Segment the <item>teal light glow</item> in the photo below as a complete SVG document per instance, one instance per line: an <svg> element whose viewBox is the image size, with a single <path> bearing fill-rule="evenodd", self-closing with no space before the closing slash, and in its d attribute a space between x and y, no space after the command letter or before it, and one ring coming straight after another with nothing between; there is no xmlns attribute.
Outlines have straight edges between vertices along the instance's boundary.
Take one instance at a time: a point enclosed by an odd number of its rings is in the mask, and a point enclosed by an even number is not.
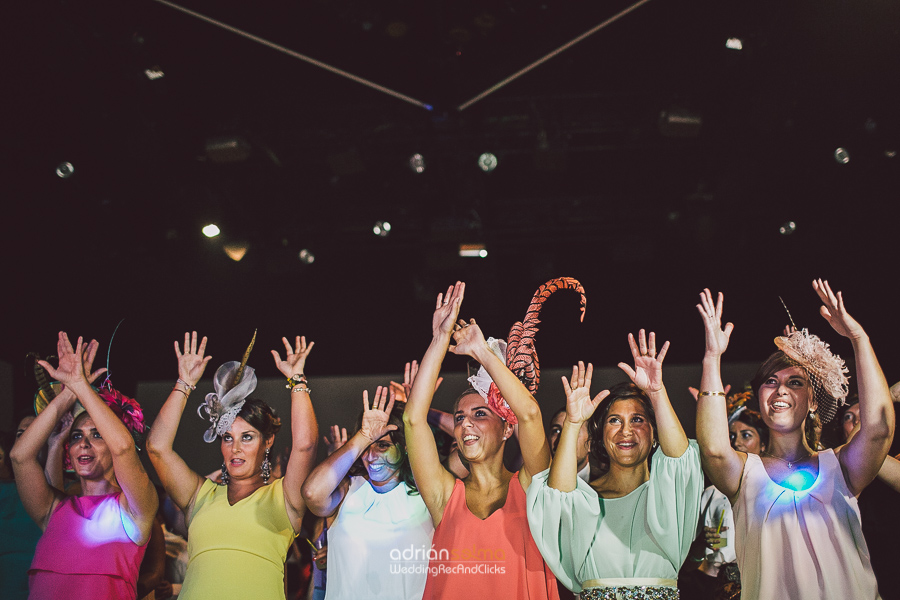
<svg viewBox="0 0 900 600"><path fill-rule="evenodd" d="M782 485L787 488L796 491L801 491L809 489L814 483L816 479L814 474L805 470L798 470L785 479Z"/></svg>

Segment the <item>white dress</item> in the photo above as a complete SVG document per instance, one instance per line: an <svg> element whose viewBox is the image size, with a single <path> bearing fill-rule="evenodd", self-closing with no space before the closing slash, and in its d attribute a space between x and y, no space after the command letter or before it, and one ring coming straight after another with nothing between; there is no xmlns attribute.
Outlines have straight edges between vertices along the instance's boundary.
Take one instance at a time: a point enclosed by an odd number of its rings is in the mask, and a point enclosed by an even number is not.
<svg viewBox="0 0 900 600"><path fill-rule="evenodd" d="M401 483L387 493L378 493L365 478L354 476L334 522L328 530L328 579L325 600L358 600L363 598L385 600L420 600L424 591L434 528L431 517L420 494L409 495L407 484Z"/></svg>
<svg viewBox="0 0 900 600"><path fill-rule="evenodd" d="M848 489L837 457L831 449L818 453L819 467L818 476L809 488L796 491L775 483L769 476L759 456L749 453L744 469L741 486L734 506L737 561L741 571L742 600L768 600L778 598L797 600L871 600L880 598L866 542L863 536L857 500ZM804 487L802 469L797 469L797 487Z"/></svg>

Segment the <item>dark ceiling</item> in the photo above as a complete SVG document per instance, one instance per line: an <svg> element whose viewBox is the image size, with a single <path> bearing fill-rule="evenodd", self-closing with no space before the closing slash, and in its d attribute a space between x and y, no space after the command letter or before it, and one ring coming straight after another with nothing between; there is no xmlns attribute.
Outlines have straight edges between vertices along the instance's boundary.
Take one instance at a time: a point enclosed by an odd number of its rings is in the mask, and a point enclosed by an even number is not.
<svg viewBox="0 0 900 600"><path fill-rule="evenodd" d="M126 390L138 380L175 377L171 341L188 327L210 334L214 362L237 358L256 326L260 331L257 361L285 334L305 333L319 344L308 371L326 374L395 372L426 349L434 294L458 278L470 285L463 313L481 320L489 334L504 335L541 282L563 274L581 279L588 293L587 318L578 325L575 296L549 302L537 346L545 365L562 366L580 358L608 365L629 356L623 335L644 325L673 340L672 362L698 362L703 339L693 305L703 284L725 291L737 330L730 359L759 360L785 321L777 296L784 297L799 324L826 333L841 352L850 352L817 316L811 277L823 275L845 290L850 308L872 332L890 378L899 378L894 280L898 191L900 10L898 2L651 0L462 111L465 102L627 8L630 1L399 1L321 0L304 2L183 0L180 6L430 105L429 110L358 83L160 2L49 2L8 6L5 21L3 176L4 309L2 356L20 371L25 351L50 352L58 328L106 340L123 317L113 353L114 380ZM457 256L459 243L484 243L489 255L482 259ZM231 141L246 158L228 162L210 146ZM664 116L702 118L700 130L680 130ZM475 159L488 150L500 163L491 174L479 171ZM225 245L247 246L243 260L234 263L222 250ZM209 221L219 224L223 235L210 241L199 232ZM413 152L424 155L426 171L415 174L407 164ZM393 224L389 237L376 237L371 226L381 219ZM76 169L66 180L54 172L65 161ZM16 396L27 398L30 386L19 376ZM726 49L727 38L740 37L743 50ZM304 248L316 256L311 265L297 259ZM833 154L844 147L851 160L842 165ZM797 226L788 236L778 230L789 220Z"/></svg>

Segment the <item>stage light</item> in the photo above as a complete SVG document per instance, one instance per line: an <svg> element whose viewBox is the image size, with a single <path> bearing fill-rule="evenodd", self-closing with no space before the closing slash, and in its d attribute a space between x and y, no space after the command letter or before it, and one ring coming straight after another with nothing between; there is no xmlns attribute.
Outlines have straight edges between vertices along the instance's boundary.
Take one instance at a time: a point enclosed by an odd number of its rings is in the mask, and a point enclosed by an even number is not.
<svg viewBox="0 0 900 600"><path fill-rule="evenodd" d="M423 173L426 167L425 163L424 158L420 153L416 153L409 158L408 162L410 169L416 173Z"/></svg>
<svg viewBox="0 0 900 600"><path fill-rule="evenodd" d="M459 249L459 257L474 257L485 258L488 254L484 244L460 244Z"/></svg>
<svg viewBox="0 0 900 600"><path fill-rule="evenodd" d="M840 147L835 150L834 155L835 160L840 164L847 164L850 160L850 156L847 150L841 147Z"/></svg>
<svg viewBox="0 0 900 600"><path fill-rule="evenodd" d="M788 221L781 225L779 229L780 234L785 235L789 235L793 233L796 229L796 223L793 221Z"/></svg>
<svg viewBox="0 0 900 600"><path fill-rule="evenodd" d="M222 232L217 225L211 223L207 225L202 228L202 232L206 237L211 238L218 236Z"/></svg>
<svg viewBox="0 0 900 600"><path fill-rule="evenodd" d="M70 177L74 172L74 166L69 162L62 162L56 169L56 175L62 179L66 179Z"/></svg>
<svg viewBox="0 0 900 600"><path fill-rule="evenodd" d="M164 72L158 68L152 68L148 69L144 69L144 73L147 78L152 81L164 77Z"/></svg>
<svg viewBox="0 0 900 600"><path fill-rule="evenodd" d="M385 237L389 235L391 230L391 224L386 221L377 221L373 227L373 233L378 236Z"/></svg>
<svg viewBox="0 0 900 600"><path fill-rule="evenodd" d="M498 165L498 160L496 156L491 153L487 152L480 155L477 162L479 168L484 172L490 172L494 170Z"/></svg>
<svg viewBox="0 0 900 600"><path fill-rule="evenodd" d="M884 154L886 158L892 158L896 157L898 151L894 150L885 150Z"/></svg>
<svg viewBox="0 0 900 600"><path fill-rule="evenodd" d="M310 250L306 249L302 249L299 253L298 257L299 257L300 261L306 264L312 264L315 260L315 256Z"/></svg>
<svg viewBox="0 0 900 600"><path fill-rule="evenodd" d="M230 244L224 246L223 249L224 251L233 261L238 262L243 258L248 250L247 244Z"/></svg>
<svg viewBox="0 0 900 600"><path fill-rule="evenodd" d="M730 37L726 42L726 48L734 50L742 50L742 39L735 37Z"/></svg>

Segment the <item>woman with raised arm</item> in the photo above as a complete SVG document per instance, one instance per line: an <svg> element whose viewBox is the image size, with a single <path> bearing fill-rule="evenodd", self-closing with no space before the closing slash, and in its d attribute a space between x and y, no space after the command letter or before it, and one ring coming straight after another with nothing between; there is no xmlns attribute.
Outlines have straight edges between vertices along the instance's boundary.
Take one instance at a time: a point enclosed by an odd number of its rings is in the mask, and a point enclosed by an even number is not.
<svg viewBox="0 0 900 600"><path fill-rule="evenodd" d="M507 599L558 599L556 582L531 537L525 512L525 492L534 474L546 469L550 461L550 451L544 435L540 408L529 392L488 345L475 321L456 323L464 293L464 284L458 282L438 297L432 325L433 338L420 365L404 414L404 425L414 476L435 527L432 553L424 599L459 600L474 596ZM460 481L442 467L433 434L428 424L428 413L441 365L452 337L456 344L449 351L476 359L491 377L505 402L496 412L475 390L469 390L458 398L452 413L455 420L454 435L462 455L469 462L469 475ZM503 449L517 422L524 461L523 469L512 474L503 466Z"/></svg>
<svg viewBox="0 0 900 600"><path fill-rule="evenodd" d="M662 364L670 343L666 342L657 356L655 334L641 330L637 342L631 333L628 338L635 366L619 363L632 382L619 384L590 398L593 365L580 363L573 368L571 382L563 378L567 399L566 418L551 469L536 476L528 495L529 524L542 552L561 581L583 599L634 598L678 599L677 574L693 542L703 482L697 443L687 438L671 404L662 378ZM587 420L592 454L603 474L589 484L577 477L577 445L580 428Z"/></svg>
<svg viewBox="0 0 900 600"><path fill-rule="evenodd" d="M378 386L370 409L367 390L363 392L363 410L356 433L312 471L303 487L304 497L311 511L320 516L335 519L328 530L328 581L325 600L355 600L359 598L413 600L421 599L425 583L427 562L433 531L431 519L413 480L402 427L402 407L394 408L394 399L388 399L388 387Z"/></svg>
<svg viewBox="0 0 900 600"><path fill-rule="evenodd" d="M827 283L817 279L812 284L823 304L819 311L837 333L850 339L856 357L861 425L858 434L848 443L833 450L815 451L816 445L810 434L816 417L827 423L847 393L846 367L824 342L804 329L775 339L778 350L762 364L752 382L769 435L769 445L760 456L737 451L730 446L720 371L721 356L727 348L734 325L722 326L723 295L719 293L716 303L708 289L703 291L698 307L706 332L706 348L697 416L697 430L704 467L713 484L730 499L734 507L737 560L741 575L742 597L751 600L786 597L796 599L879 599L879 595L861 525L856 496L872 481L884 461L893 436L894 417L889 390L866 332L847 312L840 292L834 294Z"/></svg>
<svg viewBox="0 0 900 600"><path fill-rule="evenodd" d="M256 389L256 375L252 368L236 361L223 364L215 375L215 394L209 394L201 407L209 413L212 425L203 438L209 443L219 438L223 458L222 485L201 477L173 449L175 434L188 397L201 377L210 357L204 355L207 341L204 336L198 345L197 332L185 334L184 353L175 342L178 365L178 380L155 422L147 441L150 458L168 494L184 513L187 521L189 563L179 599L186 600L201 598L233 599L256 598L271 600L284 598L284 565L288 548L299 531L305 508L300 488L313 463L318 433L304 370L305 362L313 345L298 335L293 346L283 337L287 357L283 361L277 351L272 351L276 367L287 379L287 386L291 391L291 453L282 478L270 481L271 471L270 450L282 423L271 407L262 400L247 397Z"/></svg>
<svg viewBox="0 0 900 600"><path fill-rule="evenodd" d="M100 373L85 374L85 363L92 363L97 347L96 340L85 346L79 337L74 349L65 332L60 332L58 342L59 367L54 368L44 361L39 362L52 377L64 385L72 394L63 393L53 399L21 436L10 453L21 499L28 513L44 532L38 544L31 568L29 586L31 599L136 598L138 570L149 539L158 505L157 495L138 457L136 442L144 432L143 415L137 403L113 390L94 391L89 382ZM37 456L57 424L74 406L77 413L71 428L67 453L80 484L80 495L70 497L49 485ZM75 407L76 397L81 406Z"/></svg>

